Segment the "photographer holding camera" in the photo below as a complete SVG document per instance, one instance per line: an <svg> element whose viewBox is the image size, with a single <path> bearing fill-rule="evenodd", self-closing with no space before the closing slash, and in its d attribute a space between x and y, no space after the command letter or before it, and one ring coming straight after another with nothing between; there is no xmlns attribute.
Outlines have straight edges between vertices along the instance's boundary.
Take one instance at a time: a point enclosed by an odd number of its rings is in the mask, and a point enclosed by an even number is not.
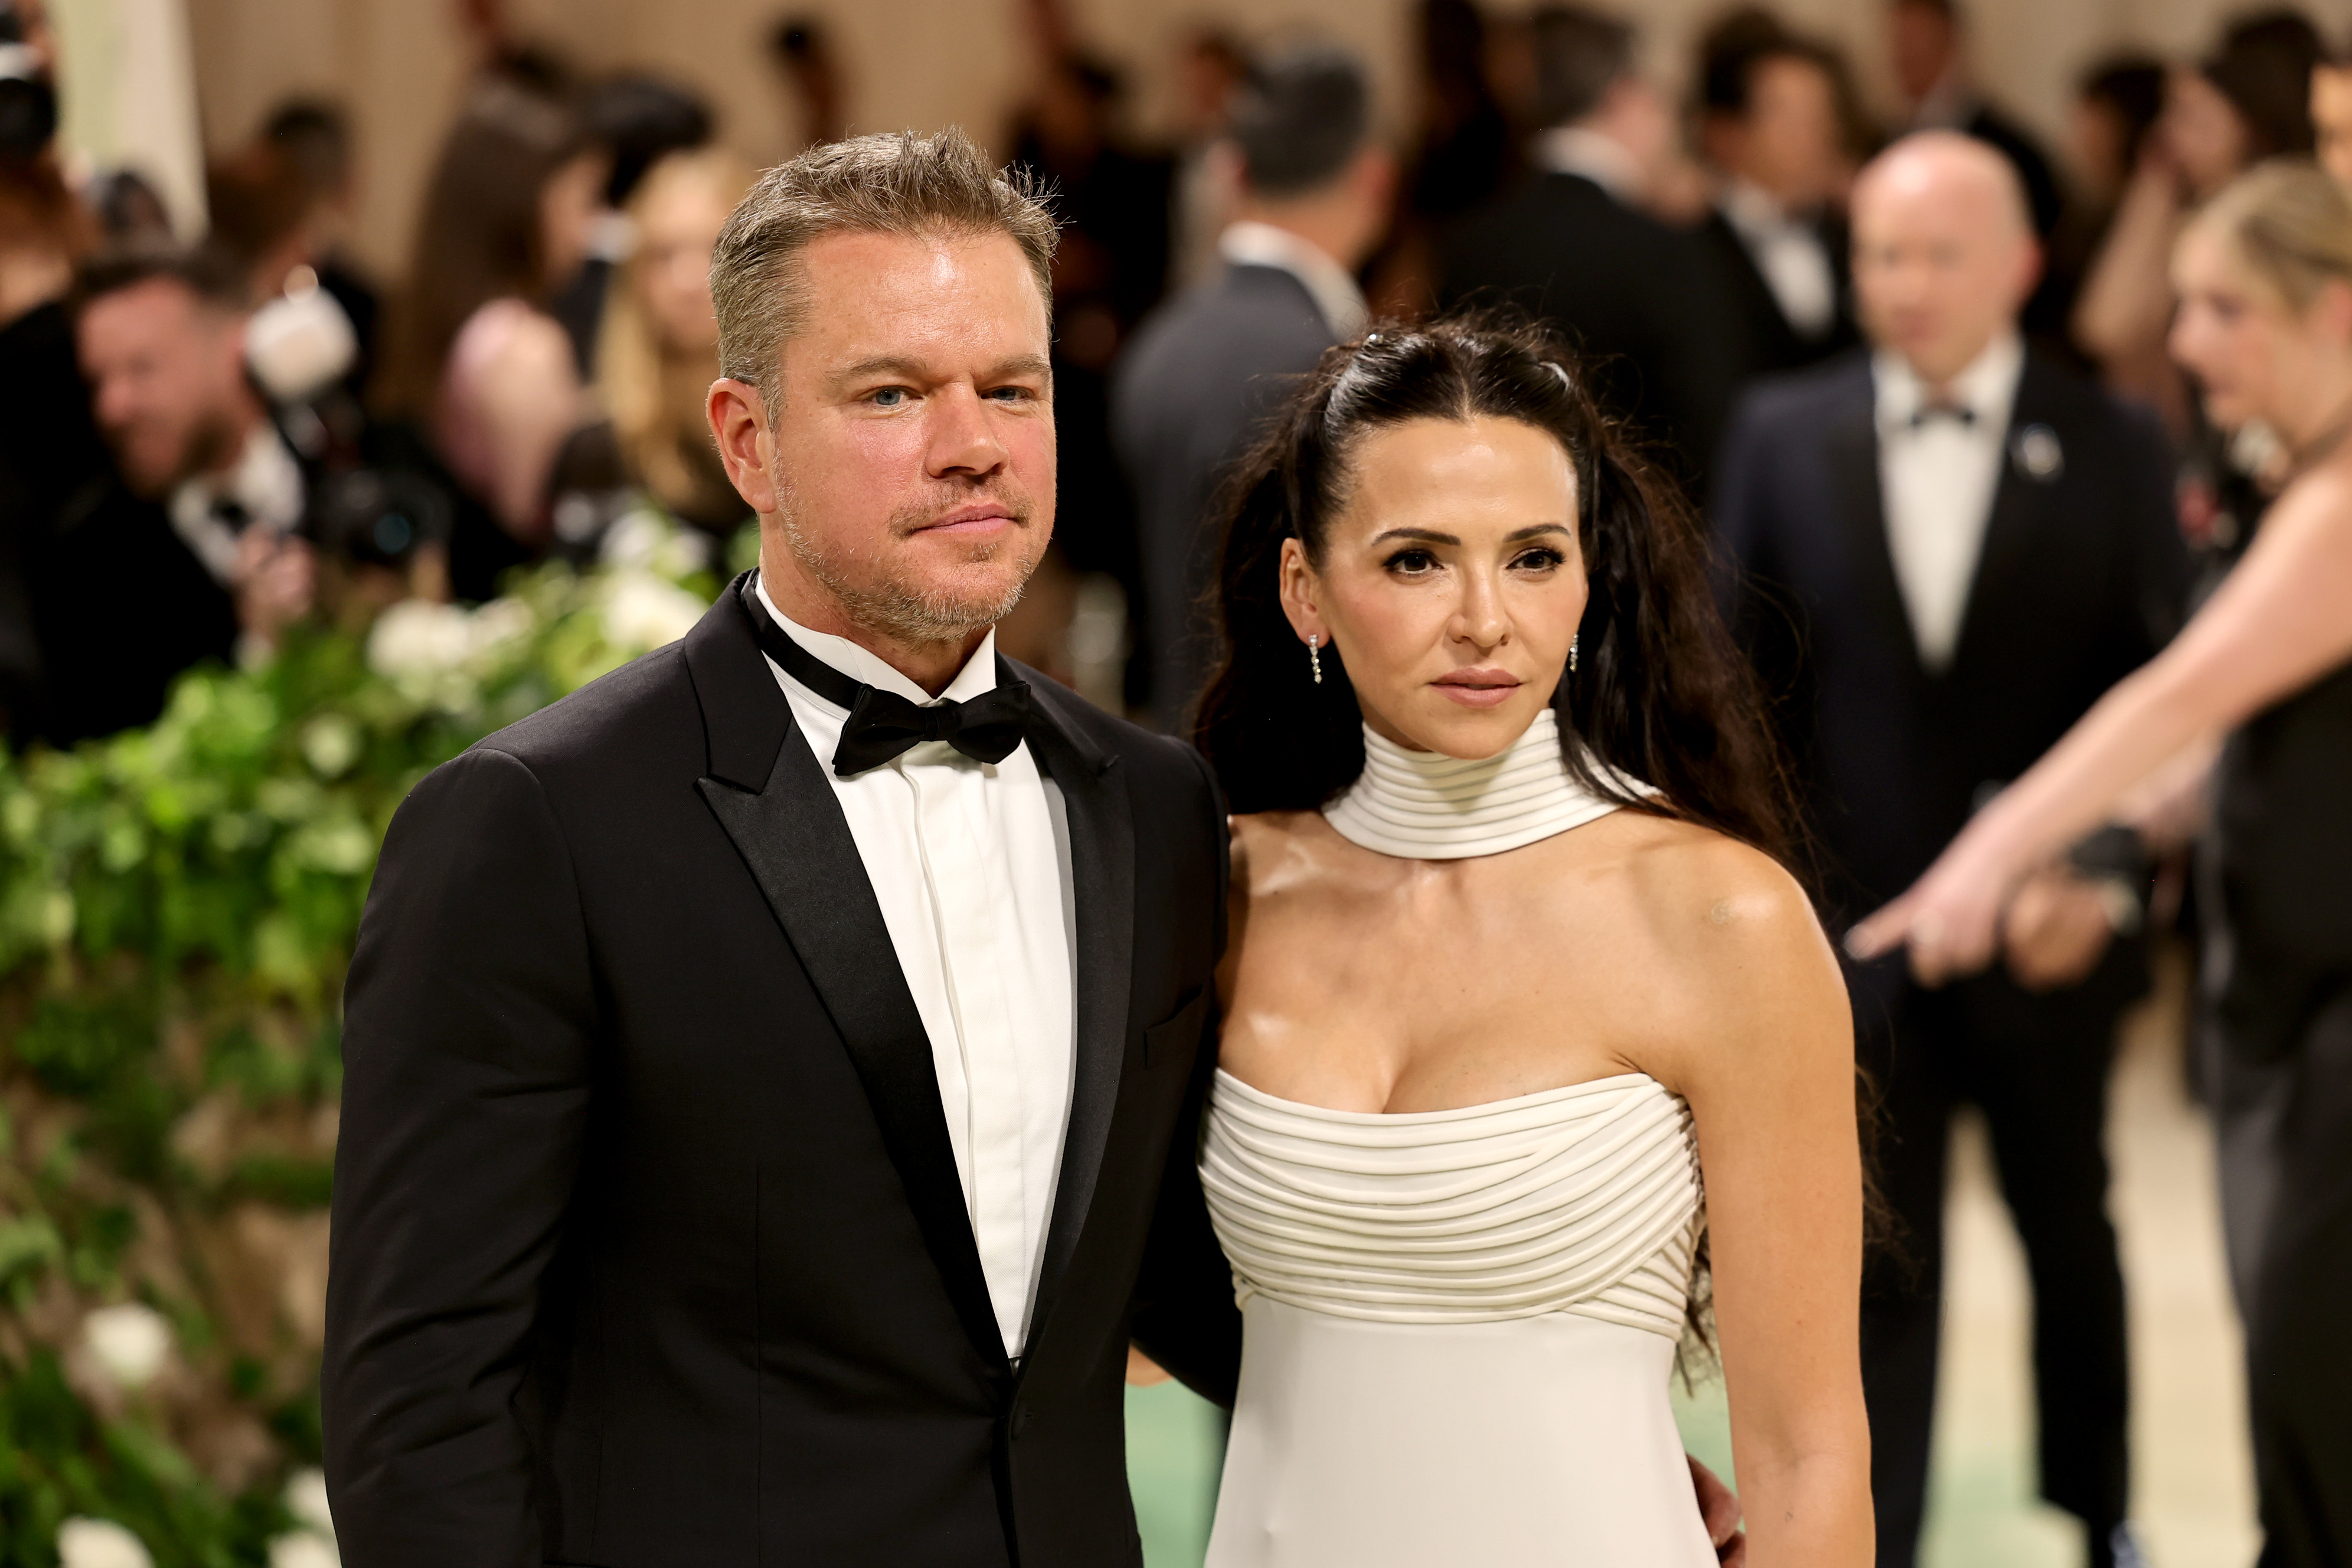
<svg viewBox="0 0 2352 1568"><path fill-rule="evenodd" d="M299 532L308 509L303 472L274 426L247 367L244 279L234 264L212 254L146 250L103 255L82 268L72 297L75 344L96 425L114 459L114 473L72 495L46 529L33 565L33 614L47 671L33 732L57 745L150 721L160 712L172 679L194 663L274 643L285 627L310 612L315 594L316 558Z"/></svg>

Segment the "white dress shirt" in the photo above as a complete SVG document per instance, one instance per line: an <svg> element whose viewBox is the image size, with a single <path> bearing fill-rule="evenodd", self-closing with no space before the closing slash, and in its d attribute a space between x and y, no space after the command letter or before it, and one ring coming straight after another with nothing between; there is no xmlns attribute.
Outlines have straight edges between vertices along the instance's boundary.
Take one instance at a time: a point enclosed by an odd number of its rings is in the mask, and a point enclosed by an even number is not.
<svg viewBox="0 0 2352 1568"><path fill-rule="evenodd" d="M249 433L235 463L224 470L187 479L172 492L167 509L172 526L218 584L234 587L239 558L240 531L220 514L230 504L242 510L248 525L265 526L283 535L299 524L305 504L304 484L297 461L273 426L262 422Z"/></svg>
<svg viewBox="0 0 2352 1568"><path fill-rule="evenodd" d="M2012 331L1995 339L1937 397L1935 406L1968 409L1969 419L1920 411L1930 404L1925 384L1903 358L1882 349L1873 361L1881 487L1893 567L1922 661L1933 672L1948 668L1955 650L2007 449L2011 411L2024 361L2023 343Z"/></svg>
<svg viewBox="0 0 2352 1568"><path fill-rule="evenodd" d="M981 763L938 742L919 744L889 763L843 780L831 768L847 712L796 682L769 660L799 726L839 800L930 1044L952 1149L982 1268L1008 1355L1022 1354L1072 1100L1075 1037L1075 913L1066 819L1059 789L1042 772L1025 742L995 765ZM937 700L871 652L845 639L803 628L777 610L761 586L758 598L783 632L814 656L851 678L923 705ZM997 686L992 631L942 695L965 701Z"/></svg>
<svg viewBox="0 0 2352 1568"><path fill-rule="evenodd" d="M1638 205L1648 184L1647 176L1637 156L1614 138L1585 127L1571 125L1552 128L1537 135L1529 145L1534 163L1549 172L1574 175L1591 180L1621 205Z"/></svg>
<svg viewBox="0 0 2352 1568"><path fill-rule="evenodd" d="M1306 289L1335 340L1345 342L1358 336L1367 326L1370 309L1353 276L1325 251L1305 239L1279 227L1253 220L1241 220L1228 226L1220 236L1217 247L1227 263L1268 267L1288 272Z"/></svg>
<svg viewBox="0 0 2352 1568"><path fill-rule="evenodd" d="M1749 181L1734 179L1722 192L1717 205L1756 267L1789 324L1802 337L1815 340L1826 334L1834 322L1837 303L1835 273L1827 246L1816 226L1787 215L1777 199Z"/></svg>

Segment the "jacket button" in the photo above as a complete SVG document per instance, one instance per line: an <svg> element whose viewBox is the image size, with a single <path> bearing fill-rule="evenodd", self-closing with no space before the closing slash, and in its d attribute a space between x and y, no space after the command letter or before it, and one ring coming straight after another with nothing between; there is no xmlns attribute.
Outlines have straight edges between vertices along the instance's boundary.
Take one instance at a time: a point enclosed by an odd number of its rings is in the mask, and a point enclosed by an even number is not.
<svg viewBox="0 0 2352 1568"><path fill-rule="evenodd" d="M1029 1425L1030 1419L1030 1411L1026 1406L1015 1408L1011 1416L1008 1426L1009 1435L1016 1440L1024 1436Z"/></svg>

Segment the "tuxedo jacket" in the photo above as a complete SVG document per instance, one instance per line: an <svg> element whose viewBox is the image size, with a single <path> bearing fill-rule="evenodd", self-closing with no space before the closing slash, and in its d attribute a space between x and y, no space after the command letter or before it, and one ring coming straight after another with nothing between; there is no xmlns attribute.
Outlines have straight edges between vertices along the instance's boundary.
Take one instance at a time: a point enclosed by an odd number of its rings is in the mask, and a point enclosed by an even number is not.
<svg viewBox="0 0 2352 1568"><path fill-rule="evenodd" d="M1076 1018L1073 1105L1025 1355L1009 1363L986 1288L942 1112L931 1050L837 800L730 591L688 636L484 742L423 781L392 823L349 974L324 1384L328 1476L344 1559L357 1568L555 1563L634 1568L763 1563L1083 1567L1140 1562L1123 1461L1123 1373L1130 1337L1201 1391L1229 1403L1238 1364L1239 1321L1193 1172L1197 1119L1213 1055L1213 971L1222 942L1226 848L1220 795L1197 752L1112 719L1025 669L1044 716L1030 742L1065 798L1074 882Z"/></svg>
<svg viewBox="0 0 2352 1568"><path fill-rule="evenodd" d="M1122 360L1113 391L1111 430L1137 503L1147 605L1146 630L1153 655L1155 710L1169 730L1180 730L1185 710L1205 685L1215 648L1203 600L1214 582L1219 545L1213 502L1221 483L1266 422L1336 340L1307 289L1295 276L1276 267L1228 263L1215 275L1148 317Z"/></svg>
<svg viewBox="0 0 2352 1568"><path fill-rule="evenodd" d="M1759 384L1740 405L1719 469L1715 523L1737 567L1731 614L1778 702L1821 856L1832 915L1843 924L1906 889L1958 833L1984 796L2028 769L2105 691L2162 647L2182 616L2189 568L2171 506L2171 462L2153 418L2068 373L2029 354L2018 385L2000 475L1953 657L1940 673L1923 665L1895 577L1882 500L1874 384L1868 354L1860 352L1807 372Z"/></svg>
<svg viewBox="0 0 2352 1568"><path fill-rule="evenodd" d="M1554 172L1539 174L1463 221L1441 245L1442 298L1445 303L1514 305L1553 323L1586 355L1604 408L1633 422L1643 435L1671 447L1687 477L1703 475L1721 437L1741 359L1738 331L1723 300L1724 286L1696 239L1618 201L1588 177Z"/></svg>
<svg viewBox="0 0 2352 1568"><path fill-rule="evenodd" d="M1819 337L1806 338L1789 321L1743 238L1721 211L1712 211L1696 234L1716 268L1738 332L1741 357L1736 377L1742 384L1759 375L1793 371L1844 353L1861 341L1851 306L1849 237L1843 222L1826 213L1812 222L1830 263L1835 289L1835 311L1828 330Z"/></svg>

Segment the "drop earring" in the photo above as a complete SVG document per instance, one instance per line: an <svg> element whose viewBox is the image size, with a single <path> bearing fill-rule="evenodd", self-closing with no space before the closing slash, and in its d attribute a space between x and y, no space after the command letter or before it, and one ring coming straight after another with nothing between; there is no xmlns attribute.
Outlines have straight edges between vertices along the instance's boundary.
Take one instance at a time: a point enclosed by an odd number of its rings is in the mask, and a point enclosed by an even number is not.
<svg viewBox="0 0 2352 1568"><path fill-rule="evenodd" d="M1321 685L1323 678L1320 669L1318 646L1319 634L1310 634L1307 642L1313 682Z"/></svg>
<svg viewBox="0 0 2352 1568"><path fill-rule="evenodd" d="M1569 652L1568 668L1571 675L1577 671L1579 665L1579 636L1572 633L1570 648Z"/></svg>

